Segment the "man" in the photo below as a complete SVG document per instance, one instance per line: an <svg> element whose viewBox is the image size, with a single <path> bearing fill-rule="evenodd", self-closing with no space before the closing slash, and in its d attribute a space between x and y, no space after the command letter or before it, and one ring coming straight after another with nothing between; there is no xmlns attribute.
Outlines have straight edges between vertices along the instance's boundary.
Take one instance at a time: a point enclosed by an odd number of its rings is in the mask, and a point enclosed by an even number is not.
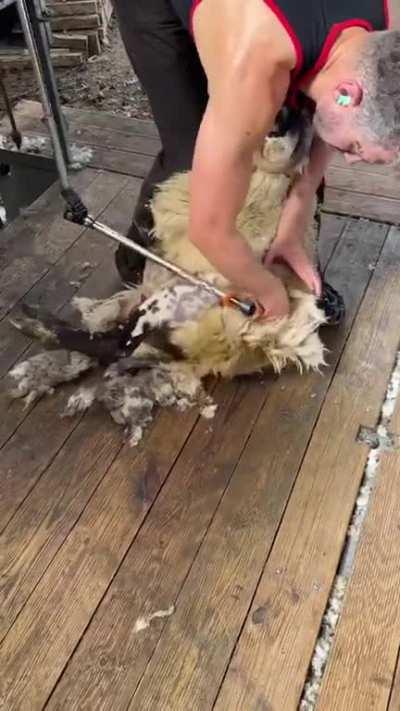
<svg viewBox="0 0 400 711"><path fill-rule="evenodd" d="M189 238L240 293L252 296L265 308L265 318L281 318L288 314L289 304L285 288L269 268L276 259L285 260L315 293L321 296L321 278L310 263L303 247L304 227L309 218L315 193L323 178L332 150L341 150L349 161L393 162L400 148L400 31L389 31L389 8L384 0L248 0L143 0L114 0L122 38L133 66L149 98L163 146L142 189L129 237L140 242L152 226L148 203L155 185L179 170L192 170ZM236 219L249 189L253 153L271 130L282 106L306 101L312 108L316 133L308 168L296 182L284 206L277 239L264 265L257 262L236 228ZM116 259L122 277L129 280L137 263L133 252L120 247Z"/></svg>

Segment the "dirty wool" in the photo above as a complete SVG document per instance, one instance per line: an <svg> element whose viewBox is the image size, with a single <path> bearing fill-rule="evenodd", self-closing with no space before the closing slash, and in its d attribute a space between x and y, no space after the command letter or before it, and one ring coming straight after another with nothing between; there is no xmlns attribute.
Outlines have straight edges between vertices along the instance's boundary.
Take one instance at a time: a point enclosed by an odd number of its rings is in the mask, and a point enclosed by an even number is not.
<svg viewBox="0 0 400 711"><path fill-rule="evenodd" d="M53 155L51 141L45 137L29 136L23 135L20 148L17 147L9 135L0 135L0 149L40 155L41 154ZM69 168L76 171L80 170L89 164L93 156L93 151L90 147L73 144L70 147L70 160Z"/></svg>
<svg viewBox="0 0 400 711"><path fill-rule="evenodd" d="M300 370L319 369L324 363L324 349L318 330L325 321L325 316L316 299L286 265L278 265L275 270L287 290L291 311L287 318L273 322L248 318L235 309L221 306L213 295L201 288L184 283L161 267L147 261L140 287L120 292L105 300L75 299L74 305L80 315L81 326L74 327L39 309L31 308L14 321L15 326L29 335L40 339L49 350L16 366L10 373L14 396L27 398L28 402L54 390L61 382L84 377L88 380L67 403L66 414L87 409L95 402L100 402L125 429L132 445L137 445L151 419L156 405L177 407L182 410L196 405L204 417L212 417L216 407L203 388L204 377L211 375L226 378L272 369L278 373L290 366ZM308 158L310 128L303 125L281 137L268 138L254 158L254 167L248 196L238 219L238 226L258 260L262 260L275 238L282 209L290 187ZM233 288L212 266L188 239L189 201L189 174L181 173L173 176L157 189L151 205L154 217L153 251L228 292ZM306 247L311 258L315 260L317 224L311 219L306 234Z"/></svg>

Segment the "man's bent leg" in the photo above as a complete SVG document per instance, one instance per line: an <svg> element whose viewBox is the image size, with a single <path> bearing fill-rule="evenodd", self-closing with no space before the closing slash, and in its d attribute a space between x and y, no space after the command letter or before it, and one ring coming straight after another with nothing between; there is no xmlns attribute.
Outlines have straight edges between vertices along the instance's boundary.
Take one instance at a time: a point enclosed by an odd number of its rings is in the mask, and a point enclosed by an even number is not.
<svg viewBox="0 0 400 711"><path fill-rule="evenodd" d="M134 215L134 221L128 235L133 241L148 242L148 233L153 224L149 205L155 186L170 177L174 172L191 169L195 142L207 101L207 82L193 40L178 18L168 0L113 0L122 38L128 55L141 84L149 99L153 114L161 139L162 149L157 157L149 174L143 183ZM117 251L116 260L118 270L125 281L137 280L143 268L143 259L122 245Z"/></svg>

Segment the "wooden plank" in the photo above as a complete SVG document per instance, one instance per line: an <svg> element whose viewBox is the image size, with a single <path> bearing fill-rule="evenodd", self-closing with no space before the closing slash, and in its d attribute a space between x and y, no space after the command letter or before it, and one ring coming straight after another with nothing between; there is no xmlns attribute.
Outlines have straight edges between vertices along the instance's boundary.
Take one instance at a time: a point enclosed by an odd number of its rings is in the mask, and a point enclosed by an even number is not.
<svg viewBox="0 0 400 711"><path fill-rule="evenodd" d="M91 14L92 15L98 12L96 0L75 0L67 2L52 2L48 3L49 9L51 13L51 20L55 17L75 16Z"/></svg>
<svg viewBox="0 0 400 711"><path fill-rule="evenodd" d="M400 255L399 233L392 229L387 241L327 397L273 546L215 707L219 711L223 709L248 709L252 708L295 709L299 701L313 649L345 539L346 531L365 464L367 453L355 440L361 422L370 427L376 423L398 345L398 333L400 326L400 310L395 307L400 298L398 259Z"/></svg>
<svg viewBox="0 0 400 711"><path fill-rule="evenodd" d="M93 156L90 161L90 166L96 168L116 173L117 174L143 178L147 176L153 163L153 159L149 156L137 153L130 153L123 150L119 150L107 148L94 147ZM85 146L85 143L77 142L77 145Z"/></svg>
<svg viewBox="0 0 400 711"><path fill-rule="evenodd" d="M111 127L84 126L76 125L73 118L69 122L69 129L68 134L70 141L82 145L88 145L100 149L100 152L105 149L116 149L119 151L142 154L148 156L155 157L159 151L160 145L159 140L155 138L136 134L134 130L124 131L117 130ZM48 138L49 134L47 124L38 117L29 121L29 128L25 123L24 135L30 137L34 137L38 136ZM131 156L130 159L132 163L138 162L136 158ZM144 166L151 166L151 162L147 161ZM110 115L110 124L112 119ZM111 165L115 165L115 161Z"/></svg>
<svg viewBox="0 0 400 711"><path fill-rule="evenodd" d="M81 295L87 287L88 291L86 295L99 297L105 287L112 294L112 289L116 290L120 289L120 282L114 264L115 244L94 231L84 230L77 242L72 245L49 272L29 292L24 299L30 303L39 303L55 312L67 304L75 294ZM121 182L122 190L111 201L102 214L102 219L108 221L115 229L124 233L129 225L132 206L140 189L140 181L130 178ZM0 322L0 379L7 371L25 352L30 343L29 339L11 326L7 318ZM9 314L10 318L17 316L19 312L19 305ZM0 423L0 442L3 441L4 432ZM96 274L92 279L92 275L95 269ZM81 265L86 265L84 271ZM101 274L98 273L101 264Z"/></svg>
<svg viewBox="0 0 400 711"><path fill-rule="evenodd" d="M53 66L57 68L78 66L83 63L84 57L81 52L77 52L51 49L50 52ZM4 67L6 70L23 69L32 69L32 61L29 55L23 53L19 54L11 53L11 52L0 56L0 66Z"/></svg>
<svg viewBox="0 0 400 711"><path fill-rule="evenodd" d="M324 677L319 704L320 709L334 709L338 711L364 711L368 709L386 709L389 701L393 675L397 664L400 634L400 587L399 583L400 555L399 523L400 495L398 476L400 469L400 452L382 454L376 485L362 533L353 572L346 595L346 601L337 630L331 659ZM400 433L400 402L389 427L395 433Z"/></svg>
<svg viewBox="0 0 400 711"><path fill-rule="evenodd" d="M90 31L87 36L88 38L88 53L89 57L101 55L101 48L100 35L98 31Z"/></svg>
<svg viewBox="0 0 400 711"><path fill-rule="evenodd" d="M132 130L128 131L119 131L115 129L106 130L102 128L92 126L84 127L76 127L72 124L70 128L69 134L72 140L76 140L87 145L106 148L119 149L127 152L140 153L154 157L158 154L160 147L159 139L135 134Z"/></svg>
<svg viewBox="0 0 400 711"><path fill-rule="evenodd" d="M75 539L66 543L67 548L63 554L65 559L57 564L66 576L65 580L70 582L74 588L74 599L82 601L83 608L87 609L87 598L84 593L90 580L91 590L96 589L97 594L96 582L104 573L104 569L110 562L111 555L105 556L104 551L108 549L110 543L110 526L114 525L114 534L111 539L117 542L123 531L126 540L130 536L134 536L135 526L141 524L135 511L135 502L138 495L143 499L146 508L150 507L157 480L162 481L163 477L162 468L157 461L158 452L165 451L165 427L168 426L169 437L168 444L174 436L174 425L171 432L171 419L165 416L163 425L156 439L149 443L147 458L139 461L139 467L132 467L132 457L134 453L126 451L124 461L116 464L109 474L110 478L107 485L104 480L94 498L98 497L98 501L92 501L78 525L82 524L83 530L73 532ZM229 440L229 430L225 425L229 418L236 420L238 426L241 421L242 425L240 428L242 441L245 441L246 433L251 427L251 418L254 414L254 402L264 395L260 386L254 383L252 387L254 400L252 400L248 390L248 386L245 382L240 387L235 384L223 390L223 401L225 405L220 408L218 431L217 424L213 422L214 434L210 431L209 424L203 423L200 426L203 438L195 451L193 451L193 444L189 444L186 450L186 458L180 466L180 476L185 477L190 481L190 470L197 466L199 455L208 450L207 443L213 445L208 458L221 457L218 473L211 471L207 471L207 462L204 460L203 469L204 477L209 476L217 490L213 493L214 499L229 476L229 466L233 466L237 458L234 454L235 448L239 447L239 441L231 443L230 465L227 455ZM57 519L54 531L50 531L50 539L44 550L44 559L42 548L40 553L33 548L26 553L26 557L34 559L36 570L40 570L57 540ZM93 546L99 546L102 552L93 571L88 571L87 567L96 556L94 548L86 545L89 560L85 561L82 571L82 551L77 543L83 536L87 536L88 532L93 532ZM76 631L76 619L71 619L70 609L71 589L65 591L65 584L62 583L50 606L54 609L55 600L60 600L59 595L66 593L62 604L69 621ZM199 472L199 496L191 496L188 500L189 509L182 512L188 523L198 507L199 499L202 490L200 474ZM20 524L24 527L24 520L28 519L32 528L37 530L38 520L35 516L34 498L30 503L30 514L24 517L21 512ZM178 431L182 434L182 429L185 430L191 415L182 422L182 418L178 415L176 419L175 437ZM54 588L54 579L59 581L59 573L54 571L49 577L52 589ZM177 513L177 500L175 499L170 522L173 527L174 518ZM73 569L79 569L78 590L72 574ZM12 529L16 536L18 530L17 517L12 523ZM131 481L132 477L127 481L126 472L128 466L134 477L134 481ZM119 491L117 486L121 486L121 497L115 502L115 491ZM68 649L73 648L74 644L71 639L72 648L69 642L66 651L64 644L60 647L68 654ZM221 435L227 439L226 449L221 445ZM54 656L62 666L63 661L56 651ZM58 510L61 516L65 506L59 506ZM132 488L133 487L134 510L132 512ZM24 580L29 579L30 573L25 572ZM123 544L126 549L130 541L125 540ZM58 632L52 627L53 632L58 638ZM110 504L108 497L112 497L114 503ZM81 595L79 591L79 585L83 586ZM176 493L176 488L172 487L174 497ZM82 619L84 615L81 609L79 613ZM127 511L117 509L122 506L124 510L128 506ZM47 591L43 598L47 600L48 596ZM40 673L45 669L40 664ZM179 536L179 525L175 533ZM65 634L70 638L71 630ZM208 510L204 503L204 513ZM51 526L47 517L47 527ZM30 658L24 657L28 664ZM35 698L29 694L30 701ZM46 646L49 641L48 635L46 634L47 641ZM25 538L23 530L21 539ZM163 448L159 447L162 440ZM82 621L83 629L86 623ZM48 486L43 489L49 491ZM90 512L90 505L94 506ZM165 525L169 525L167 518ZM136 522L132 527L132 520ZM93 610L96 605L93 601ZM235 397L231 392L236 392ZM54 666L50 673L54 672ZM71 552L74 560L71 559ZM98 658L98 651L95 657ZM175 525L180 522L175 521ZM49 669L46 662L47 671ZM37 693L42 693L42 689ZM185 539L180 538L181 542Z"/></svg>
<svg viewBox="0 0 400 711"><path fill-rule="evenodd" d="M73 428L73 421L63 420L59 416L64 398L63 391L57 397L45 399L38 403L32 412L26 412L21 401L10 401L3 389L0 400L3 416L0 426L0 440L4 445L1 450L0 468L5 477L0 477L0 513L1 529L5 527L36 482L58 451L61 445ZM110 287L110 282L115 279L115 273L106 263L100 273L94 273L80 291L81 295L91 293L103 296L102 289ZM47 421L47 429L42 423ZM7 479L12 478L12 486ZM127 224L129 218L125 212ZM58 303L55 297L54 306ZM48 432L51 432L50 442ZM118 208L118 203L113 207Z"/></svg>
<svg viewBox="0 0 400 711"><path fill-rule="evenodd" d="M63 110L70 123L75 127L89 127L106 128L113 130L144 136L151 138L158 138L158 133L154 122L147 120L128 118L108 112L76 109L69 107L63 107ZM36 119L42 119L43 115L43 110L40 103L36 101L22 100L16 106L14 110L16 119L21 130L36 130ZM6 128L9 131L9 125L5 117L0 122L0 129Z"/></svg>
<svg viewBox="0 0 400 711"><path fill-rule="evenodd" d="M263 385L256 379L221 385L215 395L219 407L211 428L207 422L199 422L169 477L151 512L108 591L92 624L49 703L49 709L62 709L66 703L70 709L106 707L126 708L147 663L150 650L154 649L160 634L161 622L144 634L135 636L133 629L136 619L151 611L168 608L175 600L235 467L265 399L268 395L270 376ZM121 680L121 669L129 671ZM102 649L101 656L94 650Z"/></svg>
<svg viewBox="0 0 400 711"><path fill-rule="evenodd" d="M78 427L77 420L64 423L64 429L72 432L34 488L17 511L2 535L2 544L0 552L0 572L2 583L0 594L1 611L0 622L0 641L4 638L41 577L74 525L122 446L121 431L100 408L84 417ZM28 435L28 442L35 445L31 438L32 430ZM53 428L49 422L49 432L53 436Z"/></svg>
<svg viewBox="0 0 400 711"><path fill-rule="evenodd" d="M122 150L112 148L108 148L103 145L92 145L93 152L88 165L93 168L117 174L143 178L148 174L153 164L153 159L151 156L136 152L129 152L124 149ZM24 135L28 137L35 138L46 135L46 131L39 127L38 131L31 131L25 130ZM51 155L50 143L42 149L43 155ZM75 145L83 148L87 146L86 142L75 140ZM142 143L142 138L132 140L138 145ZM111 137L111 144L113 140Z"/></svg>
<svg viewBox="0 0 400 711"><path fill-rule="evenodd" d="M47 244L50 235L55 235L64 221L62 217L63 202L58 184L54 184L29 207L29 217L27 221L22 214L3 230L0 254L0 319L4 316L12 307L35 283L48 270L48 261L44 258L43 250L36 254L36 244L45 238ZM97 172L87 169L74 176L72 183L76 190L84 194L98 176ZM75 238L78 227L70 225L70 233Z"/></svg>
<svg viewBox="0 0 400 711"><path fill-rule="evenodd" d="M346 227L347 222L346 218L340 216L321 213L321 227L318 246L318 253L320 264L322 270L326 269L333 254L335 249L339 243L341 237Z"/></svg>
<svg viewBox="0 0 400 711"><path fill-rule="evenodd" d="M98 14L93 14L91 15L82 15L51 18L50 23L51 29L54 31L96 29L100 28L101 24L100 18Z"/></svg>
<svg viewBox="0 0 400 711"><path fill-rule="evenodd" d="M115 115L108 112L93 111L89 110L74 109L70 108L66 112L70 119L75 121L77 126L90 126L102 128L108 127L112 130L127 132L131 131L137 135L141 135L153 138L159 138L158 132L154 122L149 120L124 117L120 115Z"/></svg>
<svg viewBox="0 0 400 711"><path fill-rule="evenodd" d="M350 192L363 193L370 195L396 199L400 202L400 185L398 175L388 167L386 174L377 174L372 171L363 170L363 171L350 168L331 166L327 172L326 181L327 188L336 188Z"/></svg>
<svg viewBox="0 0 400 711"><path fill-rule="evenodd" d="M324 209L340 214L365 217L372 220L377 220L395 224L399 224L400 206L400 202L392 198L379 197L356 192L348 193L347 191L334 188L327 187L325 191L325 198Z"/></svg>
<svg viewBox="0 0 400 711"><path fill-rule="evenodd" d="M301 378L295 373L289 372L268 385L269 397L261 413L199 552L176 602L176 612L164 629L153 655L149 658L145 673L129 708L136 709L160 707L164 709L211 708L262 570L268 549L272 543L310 436L333 374L329 373L323 379L314 373ZM355 231L349 231L334 254L332 274L341 266L341 279L351 285L348 294L349 317L346 328L331 334L330 347L337 346L330 359L334 369L369 277L366 267L360 268L363 258ZM377 246L370 234L366 241L372 251L376 254ZM132 670L130 655L127 669ZM134 656L133 667L139 661ZM384 234L375 236L382 241ZM356 245L359 250L350 254ZM153 645L147 654L153 653Z"/></svg>
<svg viewBox="0 0 400 711"><path fill-rule="evenodd" d="M53 270L31 291L27 300L32 303L39 303L56 312L62 308L62 315L67 317L76 316L69 302L72 295L106 297L122 288L116 271L113 267L112 243L92 233L83 233L81 243L73 248L59 264L59 269ZM0 394L0 408L4 415L0 423L0 446L5 443L26 417L30 410L26 411L22 402L10 400L7 385L3 384ZM8 361L12 360L12 364L40 351L40 347L35 341L29 349L30 341L13 329L9 323L5 321L0 324L0 337L9 336L10 342L0 363L3 368L3 374ZM126 210L133 194L129 186L116 197L105 210L103 218L116 222L117 228L126 229L131 211ZM92 273L86 271L83 279L80 265L97 258L99 259L100 266L93 265ZM75 284L67 281L71 275L83 283L78 290Z"/></svg>
<svg viewBox="0 0 400 711"><path fill-rule="evenodd" d="M78 521L31 595L0 647L0 692L7 711L24 709L27 698L30 708L38 709L43 707L51 691L94 613L125 555L196 420L196 413L190 412L184 415L163 410L147 436L145 446L135 449L126 446L114 462L94 493Z"/></svg>
<svg viewBox="0 0 400 711"><path fill-rule="evenodd" d="M56 263L62 255L82 234L84 230L81 226L70 223L63 218L64 205L61 197L55 195L53 190L50 194L53 198L47 212L43 209L37 209L37 205L27 221L17 219L4 231L5 241L4 246L5 254L0 275L0 319L8 314L18 301L48 272L51 265ZM115 174L99 173L87 187L80 191L82 198L92 212L98 215L123 186L125 179Z"/></svg>
<svg viewBox="0 0 400 711"><path fill-rule="evenodd" d="M398 711L400 707L400 648L398 651L398 662L394 677L393 682L390 698L390 701L387 708L387 711Z"/></svg>
<svg viewBox="0 0 400 711"><path fill-rule="evenodd" d="M84 52L86 55L88 52L88 39L87 35L83 34L73 34L68 32L60 34L52 33L52 47L57 48L68 48L72 50Z"/></svg>

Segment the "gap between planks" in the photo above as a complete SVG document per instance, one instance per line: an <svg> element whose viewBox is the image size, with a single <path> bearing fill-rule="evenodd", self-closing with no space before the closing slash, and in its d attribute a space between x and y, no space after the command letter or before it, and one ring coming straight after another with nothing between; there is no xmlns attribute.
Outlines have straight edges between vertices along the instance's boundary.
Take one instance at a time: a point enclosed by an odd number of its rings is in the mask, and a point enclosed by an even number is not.
<svg viewBox="0 0 400 711"><path fill-rule="evenodd" d="M400 451L387 452L383 447L375 456L379 456L379 463L373 481L373 488L367 506L367 514L346 588L344 604L333 640L333 648L322 681L321 693L316 708L348 711L361 711L371 708L384 710L388 706L398 658L398 649L400 637L400 590L398 577L400 566L399 522L400 496L397 476L400 469ZM389 387L388 396L383 406L381 419L392 432L400 433L399 355L393 374L393 385ZM394 414L384 414L396 396Z"/></svg>
<svg viewBox="0 0 400 711"><path fill-rule="evenodd" d="M118 475L119 477L123 477L126 478L126 471L122 466L122 472L121 469L118 469L119 474ZM334 223L338 225L341 232L341 222L335 220ZM102 505L101 510L104 510L106 512L108 510L107 506L103 506ZM109 488L111 484L114 483L115 485L115 482L113 478L112 479L112 481L108 483ZM218 447L220 450L220 442L218 439ZM156 447L155 451L153 446L153 450L158 453L158 449ZM86 580L84 581L81 582L86 585L87 584ZM123 517L120 525L123 526ZM124 484L124 478L121 483L121 485ZM127 457L125 457L125 461L128 462ZM69 545L68 547L67 545L67 549L71 550ZM257 388L254 386L255 389L259 391L259 388ZM111 477L113 477L112 473L108 476ZM127 513L128 515L128 520L129 518L129 510ZM140 470L140 466L139 469L139 475L141 474ZM249 420L248 419L246 416L245 421ZM247 426L248 428L249 424L247 421ZM180 423L180 427L182 427L182 423ZM151 443L150 441L149 447L151 447ZM57 574L56 579L58 579L58 575ZM196 461L198 461L198 458L196 458ZM116 463L116 467L118 468L118 466ZM64 568L62 565L62 569L64 570ZM235 412L237 409L238 408L235 408ZM238 412L238 416L240 413L241 412ZM148 492L148 496L150 493L151 492ZM164 421L164 425L165 427L165 423ZM73 536L74 536L73 532L72 535ZM106 538L107 544L108 542ZM74 535L78 535L78 532L77 534ZM221 452L222 454L224 453L222 452ZM127 455L129 454L127 453L126 453ZM96 540L96 538L93 539ZM107 487L106 490L107 492ZM69 602L69 597L68 600Z"/></svg>
<svg viewBox="0 0 400 711"><path fill-rule="evenodd" d="M272 709L296 709L312 650L340 556L348 522L367 455L355 441L360 420L370 420L374 425L382 401L398 344L396 333L400 328L400 317L387 329L387 311L392 312L393 301L398 297L398 237L392 229L387 241L341 363L327 398L273 547L258 587L254 601L219 696L216 708L246 709L255 707L257 701ZM265 618L258 622L258 611L265 609ZM368 368L373 363L374 381L370 378ZM348 472L352 466L353 479L349 481ZM329 531L335 531L335 536L328 537ZM336 431L336 439L332 439L332 430Z"/></svg>
<svg viewBox="0 0 400 711"><path fill-rule="evenodd" d="M213 662L220 665L226 654L213 653L213 620L204 616L212 603L206 602L204 612L201 606L207 587L207 577L221 570L213 558L226 543L212 539L216 518L208 519L209 511L204 499L210 487L201 486L201 520L191 514L190 506L196 506L197 496L181 479L187 468L178 461L177 467L170 475L167 487L163 489L156 505L116 576L108 592L48 704L48 709L60 709L67 703L70 709L79 709L84 705L113 704L113 708L125 708L144 670L146 679L150 666L165 682L172 670L160 670L159 658L153 663L153 653L157 655L159 638L176 669L173 675L193 658L180 637L164 635L171 626L194 634L197 629L205 647L199 670L205 685L213 692L216 673ZM250 509L247 514L257 529L265 526L269 516L263 508L256 516L254 495L262 490L262 479L265 475L264 444L268 425L275 426L278 412L283 411L283 420L278 430L270 432L271 445L270 457L276 470L275 482L279 491L282 469L295 457L300 459L328 384L317 377L300 379L292 374L279 381L269 382L267 406L263 408L229 484L230 511L235 518L227 531L226 521L221 522L221 504L217 504L218 532L231 539L246 533L244 503L250 498ZM365 237L370 249L366 263L352 255L353 244L359 244L357 223L347 236L346 247L336 257L347 268L341 279L352 284L349 300L350 321L354 317L370 276L367 266L374 254L377 258L384 235L381 230ZM176 614L165 623L158 621L157 625L140 638L132 634L133 619L149 610L164 609L178 596ZM186 698L176 699L170 707L165 696L160 696L162 708L210 708L188 678ZM257 566L264 562L263 546L241 545L238 539L234 544L235 553L255 558L246 563L246 573L251 579ZM201 581L202 596L196 596L199 607L189 616L180 610L186 606L185 587L193 578ZM251 585L244 582L233 592L236 602L226 601L226 609L235 604L243 610ZM293 432L295 427L296 442L283 457L278 438ZM199 574L196 550L189 552L188 547L197 546L200 525L206 529L200 552L203 562ZM132 701L132 708L154 708L153 701L140 695ZM186 552L183 570L179 564L179 551L183 545ZM262 478L254 482L255 492L249 491L249 476ZM211 483L217 474L211 471L210 496L214 495ZM305 412L297 412L299 403L305 404ZM155 531L160 531L164 544L158 541ZM229 432L229 440L234 442L237 433ZM234 609L235 620L240 619L239 609ZM342 347L346 337L343 332L339 338ZM175 687L182 692L183 678ZM269 506L263 497L260 507ZM203 555L206 540L208 555ZM180 519L182 507L185 523ZM191 446L197 451L196 439ZM352 270L358 272L358 283ZM101 637L106 628L106 639ZM225 448L220 445L222 457Z"/></svg>
<svg viewBox="0 0 400 711"><path fill-rule="evenodd" d="M22 401L10 401L5 389L0 395L3 406L4 417L0 426L0 438L2 442L1 466L4 472L10 469L10 473L4 474L3 484L11 477L12 487L8 481L8 488L0 499L1 521L4 526L26 495L25 487L29 490L36 476L40 476L41 470L58 451L75 421L62 420L56 415L60 410L61 393L52 398L45 398L31 407L28 411L24 411ZM100 296L106 296L102 289L108 290L114 280L112 269L106 263L100 267L99 277L96 269L82 287L79 294L83 295L95 291ZM120 210L125 207L125 226L129 226L127 206L130 191L129 180L127 187L116 194L104 212L105 216L114 217L119 226L124 226ZM49 306L61 308L67 304L71 295L70 291L61 293L59 302L51 298L52 284L51 278L43 280L42 284L36 285L36 293L40 293L40 286L44 287L49 286ZM20 352L20 340L16 339L17 357L26 356L26 347L30 348L32 355L38 346L29 346L29 339L23 339ZM53 435L49 442L41 420L49 417L48 426ZM24 457L29 459L29 451L31 454L30 467L34 469L29 476L23 465ZM78 243L72 248L69 254L79 256ZM0 324L0 331L4 324ZM16 330L15 335L19 335Z"/></svg>

